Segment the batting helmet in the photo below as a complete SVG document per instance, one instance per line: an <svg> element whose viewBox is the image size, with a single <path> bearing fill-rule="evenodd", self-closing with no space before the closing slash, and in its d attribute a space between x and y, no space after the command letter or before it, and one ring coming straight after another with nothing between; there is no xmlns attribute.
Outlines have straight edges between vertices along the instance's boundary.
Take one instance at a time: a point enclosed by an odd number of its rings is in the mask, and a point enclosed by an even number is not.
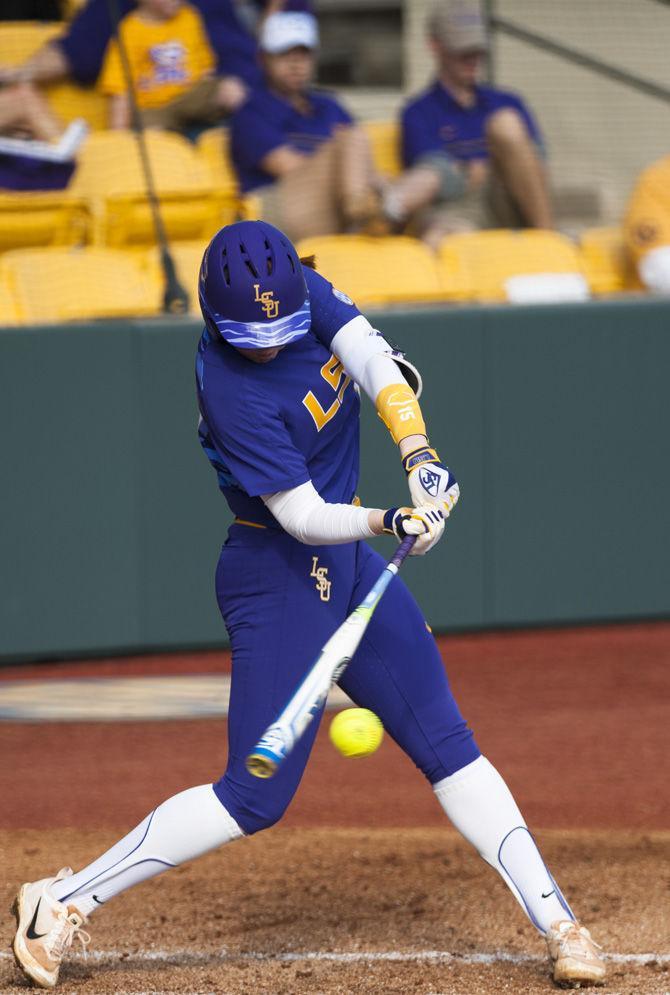
<svg viewBox="0 0 670 995"><path fill-rule="evenodd" d="M271 225L262 221L242 221L223 227L212 239L204 253L199 276L199 302L207 328L234 346L253 349L283 346L305 335L309 329L311 319L308 293L299 257L288 237Z"/></svg>

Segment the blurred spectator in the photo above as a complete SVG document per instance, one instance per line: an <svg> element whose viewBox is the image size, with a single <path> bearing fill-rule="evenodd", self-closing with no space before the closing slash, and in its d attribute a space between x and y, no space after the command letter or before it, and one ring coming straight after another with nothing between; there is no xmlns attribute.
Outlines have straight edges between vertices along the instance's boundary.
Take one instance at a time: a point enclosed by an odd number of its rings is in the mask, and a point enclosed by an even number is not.
<svg viewBox="0 0 670 995"><path fill-rule="evenodd" d="M670 156L666 156L645 169L639 177L629 202L624 223L626 245L642 282L651 292L670 295Z"/></svg>
<svg viewBox="0 0 670 995"><path fill-rule="evenodd" d="M122 19L119 30L126 52L138 107L145 125L182 131L194 123L214 123L221 117L223 101L219 100L219 87L229 89L230 81L218 81L212 74L215 62L200 15L195 8L181 0L138 0L137 8ZM126 77L118 44L113 39L109 44L98 86L110 99L109 123L111 128L128 128L131 123L131 108ZM236 94L226 93L231 102L241 103L246 93L241 83Z"/></svg>
<svg viewBox="0 0 670 995"><path fill-rule="evenodd" d="M447 233L481 228L526 226L550 229L552 220L540 134L534 119L519 96L477 83L488 43L479 4L470 0L442 0L430 14L427 27L430 45L437 64L437 79L426 91L406 105L402 117L402 156L407 171L384 194L384 214L399 229L409 220L426 241L434 245Z"/></svg>
<svg viewBox="0 0 670 995"><path fill-rule="evenodd" d="M231 124L231 152L241 189L245 194L253 190L261 197L263 218L277 225L294 240L316 234L325 234L354 229L364 223L378 203L373 190L374 173L369 142L363 129L355 125L349 112L332 96L312 88L318 42L318 30L315 18L309 13L280 12L271 15L263 22L259 43L264 82L233 117Z"/></svg>
<svg viewBox="0 0 670 995"><path fill-rule="evenodd" d="M96 82L102 66L104 55L113 32L107 0L88 0L69 25L62 36L48 43L22 65L17 67L0 67L0 82L16 82L20 81L48 84L69 78L82 85L90 85ZM239 93L260 80L260 72L256 59L256 42L250 28L237 16L236 0L192 0L204 21L211 46L217 56L216 73L223 83L229 82L230 95L226 95L226 87L222 86L218 95L224 100L223 111L230 112L239 104ZM132 0L117 0L117 7L122 18L138 6Z"/></svg>
<svg viewBox="0 0 670 995"><path fill-rule="evenodd" d="M75 169L74 155L87 130L83 120L73 121L66 130L38 91L28 84L18 84L0 89L0 190L52 190L66 187Z"/></svg>

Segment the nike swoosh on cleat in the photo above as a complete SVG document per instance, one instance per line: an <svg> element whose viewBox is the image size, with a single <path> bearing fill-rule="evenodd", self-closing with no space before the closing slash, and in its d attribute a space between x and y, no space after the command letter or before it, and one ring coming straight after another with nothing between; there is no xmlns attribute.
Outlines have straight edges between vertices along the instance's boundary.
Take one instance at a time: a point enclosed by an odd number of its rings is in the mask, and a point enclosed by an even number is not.
<svg viewBox="0 0 670 995"><path fill-rule="evenodd" d="M96 903L101 905L105 903L100 900L99 900L95 894L93 894L92 897L93 899Z"/></svg>
<svg viewBox="0 0 670 995"><path fill-rule="evenodd" d="M27 938L31 940L35 940L47 935L46 933L40 934L36 933L35 930L38 915L41 902L41 897L38 901L33 917L26 931Z"/></svg>
<svg viewBox="0 0 670 995"><path fill-rule="evenodd" d="M545 895L543 892L541 896L544 899L549 897L556 892L553 890L551 891Z"/></svg>

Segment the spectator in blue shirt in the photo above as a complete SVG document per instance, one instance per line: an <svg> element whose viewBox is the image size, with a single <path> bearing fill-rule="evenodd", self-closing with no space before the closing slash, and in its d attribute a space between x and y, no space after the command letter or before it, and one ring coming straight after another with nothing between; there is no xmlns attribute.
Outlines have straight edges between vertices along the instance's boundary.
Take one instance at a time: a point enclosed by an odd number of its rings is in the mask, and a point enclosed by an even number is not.
<svg viewBox="0 0 670 995"><path fill-rule="evenodd" d="M437 65L437 80L404 108L402 116L402 156L406 170L400 179L387 188L384 198L384 214L393 227L402 228L408 221L429 244L437 244L443 235L454 232L489 227L553 227L540 131L520 96L477 83L487 46L487 35L478 4L472 0L441 0L428 19L428 36Z"/></svg>
<svg viewBox="0 0 670 995"><path fill-rule="evenodd" d="M283 230L294 240L317 234L327 234L359 227L377 206L371 150L367 136L347 111L334 97L311 86L315 70L318 30L315 18L306 12L279 12L270 15L262 25L259 42L264 82L234 116L231 123L231 153L241 189L245 194L252 191L261 197L263 218Z"/></svg>

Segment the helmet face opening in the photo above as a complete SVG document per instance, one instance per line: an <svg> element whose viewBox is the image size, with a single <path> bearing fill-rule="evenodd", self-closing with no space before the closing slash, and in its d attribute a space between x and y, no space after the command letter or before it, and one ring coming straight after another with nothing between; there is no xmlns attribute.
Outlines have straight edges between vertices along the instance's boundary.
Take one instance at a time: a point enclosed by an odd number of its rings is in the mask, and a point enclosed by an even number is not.
<svg viewBox="0 0 670 995"><path fill-rule="evenodd" d="M204 254L199 276L199 297L202 313L208 328L236 347L258 349L285 345L305 335L310 328L310 311L309 298L299 258L291 241L280 231L263 221L244 221L224 227L214 236Z"/></svg>

